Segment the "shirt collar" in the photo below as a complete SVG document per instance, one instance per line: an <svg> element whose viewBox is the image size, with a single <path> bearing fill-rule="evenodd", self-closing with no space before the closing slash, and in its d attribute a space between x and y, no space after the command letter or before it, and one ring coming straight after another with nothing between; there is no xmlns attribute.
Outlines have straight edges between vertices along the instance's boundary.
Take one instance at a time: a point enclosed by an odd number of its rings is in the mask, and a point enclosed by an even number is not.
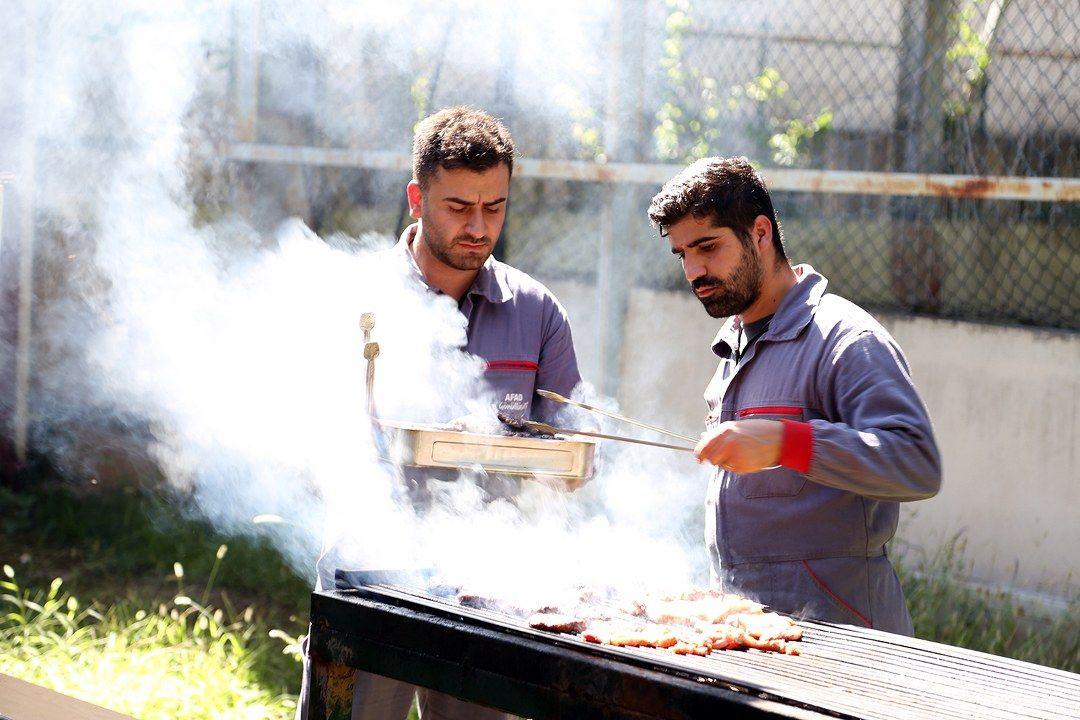
<svg viewBox="0 0 1080 720"><path fill-rule="evenodd" d="M797 281L781 301L768 328L759 340L784 341L792 339L808 324L825 291L827 279L818 273L808 264L801 264L793 267ZM739 319L733 316L723 325L711 344L712 351L721 358L731 358L738 343L738 332L741 326Z"/></svg>
<svg viewBox="0 0 1080 720"><path fill-rule="evenodd" d="M465 295L478 295L493 303L503 303L514 297L507 278L507 266L489 255ZM413 275L426 286L428 285L411 251L411 246L419 226L416 222L404 229L393 251L402 256Z"/></svg>

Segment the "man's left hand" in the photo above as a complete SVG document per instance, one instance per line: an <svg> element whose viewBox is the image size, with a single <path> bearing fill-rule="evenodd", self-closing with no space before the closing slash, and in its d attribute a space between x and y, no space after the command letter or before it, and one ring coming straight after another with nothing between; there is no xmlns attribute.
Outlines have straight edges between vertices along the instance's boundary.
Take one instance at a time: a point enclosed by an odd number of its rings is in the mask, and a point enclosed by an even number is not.
<svg viewBox="0 0 1080 720"><path fill-rule="evenodd" d="M708 462L737 473L752 473L778 465L783 437L783 426L781 422L773 420L748 419L723 422L716 428L703 434L694 451L699 462Z"/></svg>

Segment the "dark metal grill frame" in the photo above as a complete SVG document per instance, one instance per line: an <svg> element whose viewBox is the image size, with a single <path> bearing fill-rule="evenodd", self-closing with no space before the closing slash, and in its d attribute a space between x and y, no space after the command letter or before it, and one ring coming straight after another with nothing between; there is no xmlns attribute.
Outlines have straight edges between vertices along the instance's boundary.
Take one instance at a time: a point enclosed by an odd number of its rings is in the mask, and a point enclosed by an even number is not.
<svg viewBox="0 0 1080 720"><path fill-rule="evenodd" d="M699 717L872 718L1080 718L1080 675L954 647L868 630L804 621L803 655L791 656L753 652L721 651L707 657L677 656L665 650L598 646L574 637L533 630L522 619L500 613L457 606L417 590L388 586L375 586L349 591L315 592L312 597L309 685L312 689L311 719L349 718L353 669L367 670L530 718L695 718Z"/></svg>

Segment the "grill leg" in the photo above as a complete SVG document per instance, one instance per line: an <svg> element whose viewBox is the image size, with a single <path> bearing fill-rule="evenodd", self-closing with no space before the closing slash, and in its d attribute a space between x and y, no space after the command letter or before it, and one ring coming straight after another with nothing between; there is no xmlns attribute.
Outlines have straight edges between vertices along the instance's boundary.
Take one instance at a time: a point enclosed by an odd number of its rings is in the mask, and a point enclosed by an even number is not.
<svg viewBox="0 0 1080 720"><path fill-rule="evenodd" d="M307 720L351 720L355 670L346 666L324 660L310 653L306 668L307 675L306 680L309 691Z"/></svg>

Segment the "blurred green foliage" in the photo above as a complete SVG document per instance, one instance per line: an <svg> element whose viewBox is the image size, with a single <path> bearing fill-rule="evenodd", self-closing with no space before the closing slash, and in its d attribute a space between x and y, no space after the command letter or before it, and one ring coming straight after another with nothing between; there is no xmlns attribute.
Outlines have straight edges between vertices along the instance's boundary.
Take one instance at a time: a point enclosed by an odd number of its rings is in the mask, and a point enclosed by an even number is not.
<svg viewBox="0 0 1080 720"><path fill-rule="evenodd" d="M956 537L940 546L933 554L916 562L896 563L918 637L925 639L1080 673L1080 597L1072 598L1062 612L1049 612L1044 609L1032 608L1006 590L981 587L964 581L971 573L971 566L964 558L964 543L962 537Z"/></svg>
<svg viewBox="0 0 1080 720"><path fill-rule="evenodd" d="M721 141L730 126L744 124L746 115L757 118L746 127L746 135L754 146L747 152L755 160L766 158L776 165L793 166L805 157L811 141L822 136L831 126L834 114L826 107L806 116L799 104L787 98L789 87L775 67L763 67L757 77L743 84L728 88L721 87L717 80L687 59L686 36L694 25L691 0L667 0L668 12L661 64L666 80L665 98L656 115L657 125L653 131L658 159L668 161L689 162L719 153Z"/></svg>

